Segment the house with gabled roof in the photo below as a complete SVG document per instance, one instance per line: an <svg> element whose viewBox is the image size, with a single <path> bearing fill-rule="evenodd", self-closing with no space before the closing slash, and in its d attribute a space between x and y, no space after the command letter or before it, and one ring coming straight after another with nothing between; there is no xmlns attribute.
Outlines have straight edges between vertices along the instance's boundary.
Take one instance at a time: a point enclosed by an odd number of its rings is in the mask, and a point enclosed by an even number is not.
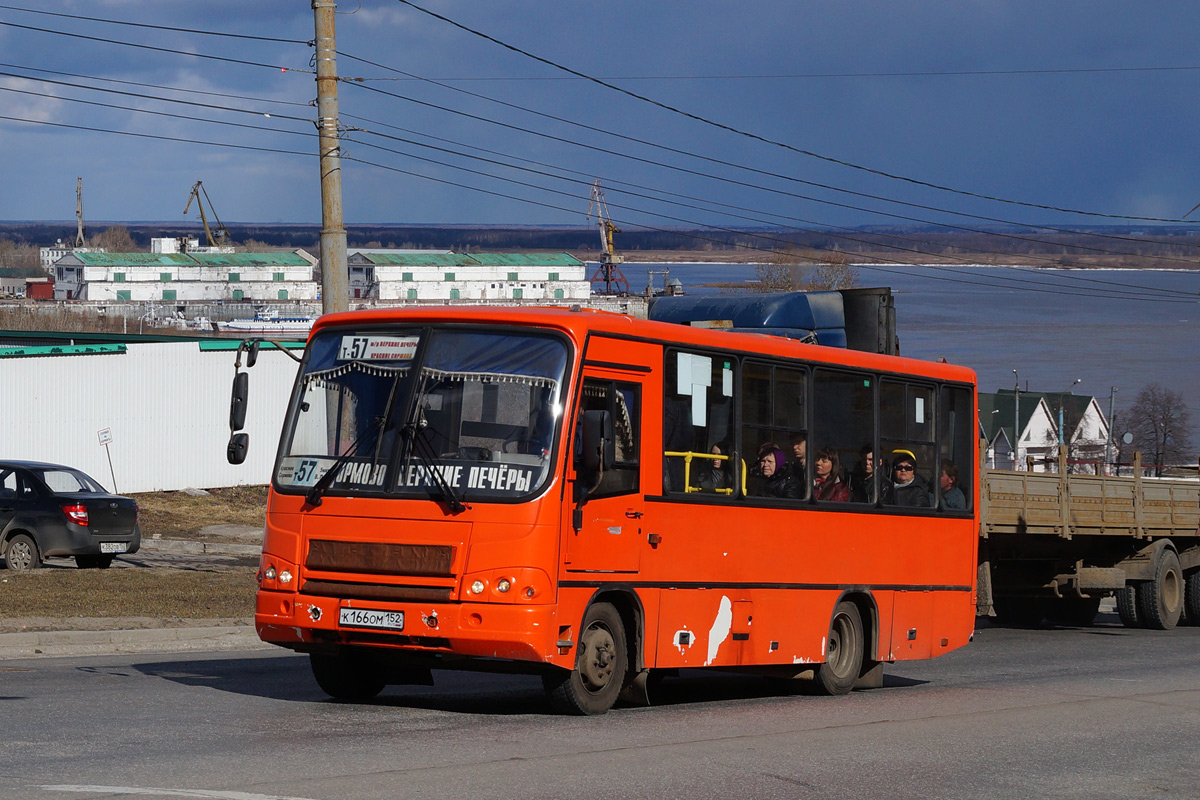
<svg viewBox="0 0 1200 800"><path fill-rule="evenodd" d="M1091 472L1096 462L1102 461L1109 432L1109 424L1095 397L1069 393L1044 393L1021 391L1018 399L1012 390L1003 390L993 394L979 393L979 415L981 435L988 443L987 457L989 466L1001 469L1024 469L1028 457L1034 458L1034 471L1053 471L1057 469L1057 448L1060 442L1069 446L1068 467L1071 471ZM1013 425L1019 401L1020 423Z"/></svg>

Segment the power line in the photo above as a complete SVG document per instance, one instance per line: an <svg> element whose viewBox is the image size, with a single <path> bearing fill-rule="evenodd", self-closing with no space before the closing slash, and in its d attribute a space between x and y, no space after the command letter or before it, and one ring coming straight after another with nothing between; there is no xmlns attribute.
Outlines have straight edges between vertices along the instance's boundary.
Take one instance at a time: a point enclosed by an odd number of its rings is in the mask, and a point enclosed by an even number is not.
<svg viewBox="0 0 1200 800"><path fill-rule="evenodd" d="M103 43L166 53L248 66L263 67L284 72L297 72L311 74L315 74L315 70L293 68L279 65L193 52L182 52L175 49L135 43L125 42L44 28L22 25L4 21L0 21L0 26L4 26Z"/></svg>
<svg viewBox="0 0 1200 800"><path fill-rule="evenodd" d="M147 83L76 73L52 70L0 62L0 67L68 77L73 77L96 81L164 90L206 96L214 96L231 99L249 100L260 102L302 107L311 107L313 102L299 102L233 94L228 93L184 88L159 84Z"/></svg>
<svg viewBox="0 0 1200 800"><path fill-rule="evenodd" d="M1013 235L979 230L861 207L807 195L776 189L649 159L514 125L399 94L346 79L349 85L415 104L523 133L637 162L743 187L852 210L988 235L1019 239L1028 238ZM501 105L514 107L534 114L677 154L744 170L753 173L876 200L1006 224L1019 224L1004 220L960 212L952 212L936 208L838 188L790 176L760 170L619 134L517 106L498 100L491 100ZM1144 244L1148 240L1101 234L1093 234L1099 237L1126 240ZM1078 232L1053 227L1030 225L1034 228L1074 235ZM1177 263L1190 263L1171 256L1147 255L1148 258L1168 260ZM1114 255L1141 255L1086 247L1082 248ZM492 99L449 86L453 90L484 99ZM368 60L343 54L345 57L366 62ZM1150 240L1154 243L1170 246L1176 244ZM1048 244L1041 240L1028 240L1039 243ZM387 69L391 68L367 62Z"/></svg>
<svg viewBox="0 0 1200 800"><path fill-rule="evenodd" d="M1025 207L1100 218L1163 222L1178 222L1182 220L1101 213L1015 200L959 189L880 170L800 148L694 114L591 76L529 52L420 6L408 0L395 1L518 54L637 100L715 128L816 159L871 174L928 188L983 200Z"/></svg>
<svg viewBox="0 0 1200 800"><path fill-rule="evenodd" d="M8 5L0 5L0 9L16 11L62 18L66 18L133 27L178 32L190 34L215 36L248 40L293 44L300 44L312 46L313 41L297 40L213 31L208 30L157 25L71 14L32 9Z"/></svg>
<svg viewBox="0 0 1200 800"><path fill-rule="evenodd" d="M420 77L384 64L343 52L342 57L406 76L477 99L585 130L671 153L764 176L856 197L992 223L1029 227L1034 229L1074 235L1078 232L1053 226L1019 223L1005 219L941 208L838 187L784 174L756 168L631 136L533 109ZM363 84L358 79L342 78L350 85L416 104L494 125L611 155L660 166L690 174L772 192L776 190L636 157L630 155L482 117ZM951 227L958 226L870 209L806 195L777 192L784 195L847 209L912 221ZM1151 242L1172 247L1175 243L1109 234L1092 234L1100 238L1129 241L1141 244Z"/></svg>

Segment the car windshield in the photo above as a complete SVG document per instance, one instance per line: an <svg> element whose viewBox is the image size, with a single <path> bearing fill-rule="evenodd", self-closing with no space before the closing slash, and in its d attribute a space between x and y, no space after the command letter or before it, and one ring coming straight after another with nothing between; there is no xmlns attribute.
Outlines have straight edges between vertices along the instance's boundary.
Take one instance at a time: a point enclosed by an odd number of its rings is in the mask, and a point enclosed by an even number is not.
<svg viewBox="0 0 1200 800"><path fill-rule="evenodd" d="M79 493L102 494L106 491L95 481L85 474L76 470L60 469L33 470L53 493Z"/></svg>
<svg viewBox="0 0 1200 800"><path fill-rule="evenodd" d="M363 494L446 499L449 503L514 500L538 491L547 479L561 412L561 396L567 361L567 347L553 336L499 330L435 329L348 330L340 328L322 331L311 342L285 428L285 442L275 474L276 483L282 490L316 487L321 494ZM321 478L338 464L332 479Z"/></svg>

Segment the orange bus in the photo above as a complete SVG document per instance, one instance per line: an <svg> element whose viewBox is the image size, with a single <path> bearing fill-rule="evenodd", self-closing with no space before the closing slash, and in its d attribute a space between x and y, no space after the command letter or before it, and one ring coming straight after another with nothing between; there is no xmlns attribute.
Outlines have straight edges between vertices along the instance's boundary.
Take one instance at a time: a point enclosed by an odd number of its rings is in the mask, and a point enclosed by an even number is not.
<svg viewBox="0 0 1200 800"><path fill-rule="evenodd" d="M284 425L269 496L254 623L262 640L307 654L321 689L340 699L368 699L390 684L431 683L433 668L539 672L555 707L570 713L603 714L623 694L646 701L648 677L684 668L739 670L802 680L828 694L881 685L883 663L935 657L965 644L973 633L978 523L973 501L978 429L973 372L961 367L577 309L475 307L358 311L321 317L310 334Z"/></svg>

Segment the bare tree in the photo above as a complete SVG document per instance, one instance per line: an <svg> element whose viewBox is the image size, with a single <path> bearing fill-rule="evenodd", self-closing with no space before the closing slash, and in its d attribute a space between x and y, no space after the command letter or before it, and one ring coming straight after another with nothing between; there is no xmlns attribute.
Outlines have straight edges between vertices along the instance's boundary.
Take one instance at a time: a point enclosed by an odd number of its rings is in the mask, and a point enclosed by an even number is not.
<svg viewBox="0 0 1200 800"><path fill-rule="evenodd" d="M753 292L817 291L852 288L858 284L857 276L846 254L835 251L800 251L794 248L775 250L764 262L756 265L755 270L758 281L749 288Z"/></svg>
<svg viewBox="0 0 1200 800"><path fill-rule="evenodd" d="M1167 389L1156 382L1146 386L1140 391L1131 407L1121 415L1122 427L1133 436L1133 447L1142 451L1146 460L1155 466L1155 475L1162 476L1164 464L1173 463L1191 462L1190 453L1192 430L1189 411L1181 393Z"/></svg>
<svg viewBox="0 0 1200 800"><path fill-rule="evenodd" d="M0 268L14 271L15 275L34 277L42 277L46 274L40 265L40 257L38 248L33 245L19 243L9 239L0 239Z"/></svg>
<svg viewBox="0 0 1200 800"><path fill-rule="evenodd" d="M116 253L135 252L139 250L128 229L124 226L111 226L90 237L89 246L101 248L110 253Z"/></svg>

